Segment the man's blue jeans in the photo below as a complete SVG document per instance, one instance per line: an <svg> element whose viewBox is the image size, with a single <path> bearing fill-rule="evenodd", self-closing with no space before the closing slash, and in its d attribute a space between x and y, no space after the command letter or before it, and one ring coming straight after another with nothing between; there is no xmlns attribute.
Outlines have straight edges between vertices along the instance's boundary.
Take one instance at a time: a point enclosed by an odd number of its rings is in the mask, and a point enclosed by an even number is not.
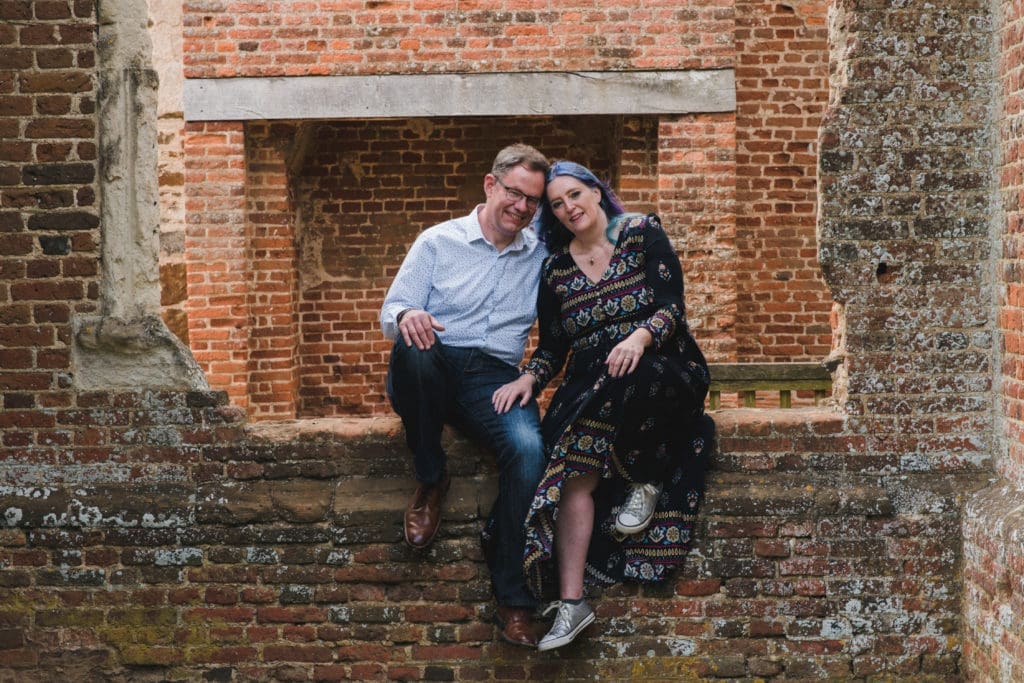
<svg viewBox="0 0 1024 683"><path fill-rule="evenodd" d="M499 470L499 493L492 509L489 525L494 535L493 552L487 556L496 601L501 606L534 607L537 603L527 588L523 571L524 523L537 486L545 470L545 458L539 423L539 409L534 399L524 408L517 405L502 416L495 412L490 398L496 389L519 376L518 369L477 349L445 346L437 339L431 348L424 351L408 346L400 336L393 347L387 381L387 391L393 407L402 418L408 445L413 454L416 478L421 483L437 483L444 475L447 464L446 455L441 445L441 433L446 422L490 447L496 456Z"/></svg>

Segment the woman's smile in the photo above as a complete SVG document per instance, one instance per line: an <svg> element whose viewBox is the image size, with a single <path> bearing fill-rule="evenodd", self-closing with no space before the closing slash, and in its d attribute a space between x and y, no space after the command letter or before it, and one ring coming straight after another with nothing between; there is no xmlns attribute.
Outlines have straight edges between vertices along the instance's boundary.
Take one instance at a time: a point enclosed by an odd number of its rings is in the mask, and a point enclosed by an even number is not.
<svg viewBox="0 0 1024 683"><path fill-rule="evenodd" d="M596 226L602 231L607 221L604 211L600 205L600 192L595 188L588 187L572 176L558 176L548 184L547 193L551 208L556 218L576 235Z"/></svg>

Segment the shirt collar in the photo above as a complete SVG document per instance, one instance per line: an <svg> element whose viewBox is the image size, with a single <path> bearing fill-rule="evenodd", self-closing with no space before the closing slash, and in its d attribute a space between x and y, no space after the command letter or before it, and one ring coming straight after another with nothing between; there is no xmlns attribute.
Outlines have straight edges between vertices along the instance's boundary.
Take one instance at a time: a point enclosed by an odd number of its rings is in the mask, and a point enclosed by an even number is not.
<svg viewBox="0 0 1024 683"><path fill-rule="evenodd" d="M484 204L480 204L466 217L465 228L465 233L467 241L471 243L477 241L487 242L482 230L479 220L479 213ZM511 243L506 247L505 252L518 251L525 249L537 239L532 224L517 233Z"/></svg>

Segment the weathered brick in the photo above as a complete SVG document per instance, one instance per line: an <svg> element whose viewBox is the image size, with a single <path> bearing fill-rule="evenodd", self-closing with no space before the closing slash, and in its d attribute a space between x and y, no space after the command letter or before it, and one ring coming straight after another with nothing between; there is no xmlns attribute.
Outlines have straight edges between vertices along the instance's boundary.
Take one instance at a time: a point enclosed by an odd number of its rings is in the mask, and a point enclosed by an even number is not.
<svg viewBox="0 0 1024 683"><path fill-rule="evenodd" d="M10 2L5 2L0 10L0 18L11 20L26 21L32 18L32 0L10 0Z"/></svg>
<svg viewBox="0 0 1024 683"><path fill-rule="evenodd" d="M25 137L32 139L55 138L92 138L95 133L95 124L91 119L85 118L55 117L53 118L33 118L25 127ZM37 171L45 176L54 175L53 173L41 168ZM79 165L74 171L78 173L84 173L84 165Z"/></svg>
<svg viewBox="0 0 1024 683"><path fill-rule="evenodd" d="M40 20L52 20L67 19L71 17L70 6L68 2L53 0L42 0L34 3L35 13L36 18Z"/></svg>
<svg viewBox="0 0 1024 683"><path fill-rule="evenodd" d="M95 177L95 168L92 164L77 163L30 165L23 167L23 177L25 185L42 185L91 183Z"/></svg>

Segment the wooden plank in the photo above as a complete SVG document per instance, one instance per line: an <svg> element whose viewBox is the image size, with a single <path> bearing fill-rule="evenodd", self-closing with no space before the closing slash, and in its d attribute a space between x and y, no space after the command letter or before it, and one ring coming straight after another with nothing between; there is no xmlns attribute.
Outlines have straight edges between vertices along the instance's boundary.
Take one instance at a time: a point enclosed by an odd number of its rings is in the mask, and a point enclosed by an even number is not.
<svg viewBox="0 0 1024 683"><path fill-rule="evenodd" d="M722 392L737 394L743 407L756 407L758 391L779 391L779 407L786 408L792 407L792 391L813 391L815 406L832 393L832 375L821 363L803 362L799 363L710 363L709 368L712 379L709 394L710 410L720 408Z"/></svg>
<svg viewBox="0 0 1024 683"><path fill-rule="evenodd" d="M808 362L804 363L717 363L709 364L712 381L779 381L786 383L792 380L818 380L831 382L831 375L827 369L819 363Z"/></svg>
<svg viewBox="0 0 1024 683"><path fill-rule="evenodd" d="M765 390L774 391L783 389L798 390L829 390L832 385L830 380L791 380L787 381L771 380L717 380L713 378L711 384L714 389L723 392L739 392L747 390Z"/></svg>

